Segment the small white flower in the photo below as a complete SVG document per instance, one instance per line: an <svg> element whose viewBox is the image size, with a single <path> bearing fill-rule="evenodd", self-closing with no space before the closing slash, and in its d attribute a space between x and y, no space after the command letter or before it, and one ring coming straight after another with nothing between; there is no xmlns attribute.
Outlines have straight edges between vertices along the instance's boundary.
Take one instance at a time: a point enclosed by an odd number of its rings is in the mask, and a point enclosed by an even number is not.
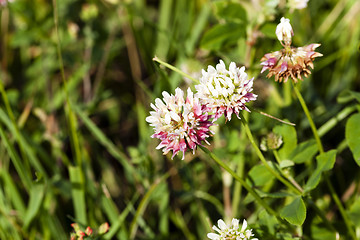
<svg viewBox="0 0 360 240"><path fill-rule="evenodd" d="M217 63L216 68L209 65L207 71L202 70L202 76L200 80L200 84L196 85L195 87L197 91L196 96L200 99L202 104L206 105L214 115L214 121L216 120L224 114L227 120L231 120L232 113L235 113L239 119L239 114L241 110L250 110L244 105L250 101L256 100L257 95L252 93L253 79L248 80L247 75L245 72L245 67L238 68L234 62L230 62L229 70L227 70L224 63L221 59L218 65Z"/></svg>
<svg viewBox="0 0 360 240"><path fill-rule="evenodd" d="M289 0L288 2L288 6L292 12L295 9L301 9L306 8L309 0Z"/></svg>
<svg viewBox="0 0 360 240"><path fill-rule="evenodd" d="M218 227L214 225L213 228L217 233L208 233L207 236L209 239L216 240L227 240L231 239L238 240L259 240L256 238L251 238L255 235L252 233L252 229L247 229L247 221L244 219L241 229L240 230L239 224L239 220L234 218L233 217L231 224L232 225L226 225L226 223L221 219L218 220Z"/></svg>
<svg viewBox="0 0 360 240"><path fill-rule="evenodd" d="M291 45L291 39L294 34L293 31L291 24L289 19L282 17L279 24L277 25L276 32L277 37L280 42L284 41L285 45Z"/></svg>

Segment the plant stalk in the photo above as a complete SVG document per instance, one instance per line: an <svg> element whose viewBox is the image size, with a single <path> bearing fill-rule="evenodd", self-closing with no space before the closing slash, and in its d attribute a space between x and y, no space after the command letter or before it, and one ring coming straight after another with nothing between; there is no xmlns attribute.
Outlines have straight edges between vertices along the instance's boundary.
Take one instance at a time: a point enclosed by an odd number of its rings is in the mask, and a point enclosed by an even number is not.
<svg viewBox="0 0 360 240"><path fill-rule="evenodd" d="M238 175L227 165L217 157L214 153L210 152L207 148L204 147L199 145L199 147L219 165L231 175L235 179L240 182L243 187L255 198L262 207L264 207L268 213L277 217L279 217L278 213L269 206L252 188L252 187L247 184L245 180L244 180Z"/></svg>
<svg viewBox="0 0 360 240"><path fill-rule="evenodd" d="M330 193L335 203L339 209L341 215L344 220L346 226L352 238L352 239L357 240L356 235L352 227L350 226L352 225L338 196L330 180L327 175L328 174L324 174L324 177L327 185L330 191ZM320 154L323 154L324 152L323 146L316 127L314 122L311 116L308 108L303 97L302 96L300 92L294 83L292 82L295 93L303 109L305 114L307 117L311 127L313 134L318 146Z"/></svg>
<svg viewBox="0 0 360 240"><path fill-rule="evenodd" d="M250 129L246 121L240 112L240 118L243 125L245 129L245 131L251 143L254 148L257 155L261 161L270 173L290 189L294 192L299 195L302 195L302 192L294 186L288 181L284 178L269 165L266 160L261 151L257 145L252 134Z"/></svg>

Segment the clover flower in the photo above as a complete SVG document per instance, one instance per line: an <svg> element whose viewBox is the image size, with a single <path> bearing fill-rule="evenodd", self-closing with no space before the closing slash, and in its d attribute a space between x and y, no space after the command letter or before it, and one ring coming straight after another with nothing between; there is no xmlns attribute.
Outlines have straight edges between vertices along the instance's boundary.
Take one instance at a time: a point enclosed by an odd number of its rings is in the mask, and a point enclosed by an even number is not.
<svg viewBox="0 0 360 240"><path fill-rule="evenodd" d="M183 151L183 155L182 159L184 159L185 151L188 149L192 149L195 153L196 146L201 144L202 140L209 144L206 140L212 132L209 128L213 123L209 120L212 116L208 112L209 109L205 106L200 104L199 100L189 88L187 91L187 97L184 101L184 93L180 88L176 88L175 95L171 95L165 91L162 93L163 97L163 101L158 98L155 101L155 105L151 103L151 107L156 111L151 111L146 120L153 127L155 132L151 137L160 139L161 141L156 149L163 149L164 155L171 151L173 151L172 159L179 151Z"/></svg>
<svg viewBox="0 0 360 240"><path fill-rule="evenodd" d="M321 45L321 44L314 43L303 47L296 48L292 47L282 49L279 51L274 52L265 54L263 58L261 59L263 67L261 73L269 69L267 76L269 78L275 75L275 81L286 82L290 76L294 81L296 83L298 79L303 80L302 76L308 77L311 73L309 66L312 70L314 67L313 62L315 57L319 57L323 56L321 53L315 52L315 49Z"/></svg>
<svg viewBox="0 0 360 240"><path fill-rule="evenodd" d="M301 47L296 48L291 46L291 41L290 28L292 32L292 29L289 20L282 20L285 18L282 18L281 21L276 30L276 34L279 40L282 44L285 47L279 51L274 52L265 54L261 61L261 65L263 65L261 72L262 73L267 70L270 72L267 75L268 78L275 76L275 81L286 82L290 76L296 84L297 83L298 79L303 80L302 76L308 77L311 73L310 68L314 68L313 62L315 58L323 55L314 50L322 44L315 43ZM282 43L282 39L283 40L285 44Z"/></svg>
<svg viewBox="0 0 360 240"><path fill-rule="evenodd" d="M220 59L220 63L216 65L216 69L212 66L208 66L208 71L202 70L202 76L200 80L200 84L196 85L195 87L197 91L196 96L200 99L202 104L206 105L214 115L214 121L216 120L224 114L226 119L230 121L233 113L239 118L239 114L241 110L245 110L250 111L245 104L256 99L257 95L251 93L253 90L253 78L248 80L245 71L245 67L237 68L234 62L230 62L229 70L226 69L224 62Z"/></svg>
<svg viewBox="0 0 360 240"><path fill-rule="evenodd" d="M244 218L243 223L241 229L240 228L238 219L233 218L232 221L231 225L226 225L226 223L221 219L218 220L218 227L214 225L212 228L218 233L208 233L207 236L209 239L216 240L232 240L230 239L237 240L259 240L256 238L251 238L255 235L252 233L252 229L247 229L247 222Z"/></svg>

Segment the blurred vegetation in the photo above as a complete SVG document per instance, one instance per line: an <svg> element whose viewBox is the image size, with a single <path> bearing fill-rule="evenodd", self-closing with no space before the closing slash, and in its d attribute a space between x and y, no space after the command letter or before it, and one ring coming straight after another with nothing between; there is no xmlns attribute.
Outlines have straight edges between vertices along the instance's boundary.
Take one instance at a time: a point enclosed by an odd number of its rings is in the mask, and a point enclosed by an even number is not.
<svg viewBox="0 0 360 240"><path fill-rule="evenodd" d="M350 134L357 128L360 97L360 2L356 0L310 0L307 8L300 10L290 10L283 0L236 1L184 0L103 0L99 1L53 0L16 0L1 7L0 44L1 77L0 141L0 239L70 239L71 223L77 222L84 230L88 225L95 229L106 221L111 227L103 239L204 239L217 219L246 218L259 239L335 239L335 231L346 237L347 230L324 182L307 194L333 224L336 229L325 228L319 217L309 208L303 225L290 231L262 209L245 190L222 170L200 150L194 155L187 153L184 162L178 157L172 160L155 149L159 140L150 138L152 130L145 121L150 109L150 103L164 91L172 93L176 87L192 87L192 82L152 61L154 55L199 79L201 71L223 59L227 64L233 61L239 66L245 65L250 77L254 77L254 93L259 95L253 107L282 119L287 119L297 125L294 129L254 112L246 116L258 143L273 130L295 145L278 153L286 156L291 153L296 165L286 169L301 185L305 184L316 168L314 144L309 124L292 90L290 82L279 84L260 73L260 59L264 54L282 48L275 35L276 26L282 16L290 18L295 33L293 44L298 47L315 42L322 44L318 50L325 56L315 60L315 67L310 77L300 84L326 150L337 149L336 161L328 174L354 225L359 233L359 167L354 160L359 145ZM208 148L260 191L278 193L287 190L263 169L237 119L219 124ZM290 202L290 195L264 196L275 209ZM269 161L275 161L271 152L263 152ZM345 137L346 122L353 113L352 118Z"/></svg>

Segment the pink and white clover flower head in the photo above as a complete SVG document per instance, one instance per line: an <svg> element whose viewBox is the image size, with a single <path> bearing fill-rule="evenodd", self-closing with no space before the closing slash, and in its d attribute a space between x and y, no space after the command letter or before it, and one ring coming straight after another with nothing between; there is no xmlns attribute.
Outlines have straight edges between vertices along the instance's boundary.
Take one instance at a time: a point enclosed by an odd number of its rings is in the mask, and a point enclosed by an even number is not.
<svg viewBox="0 0 360 240"><path fill-rule="evenodd" d="M303 81L302 76L308 77L311 73L310 68L313 70L314 66L313 62L316 57L324 56L314 50L322 44L314 43L305 46L296 48L291 45L291 38L293 35L293 31L289 19L282 17L280 23L276 29L276 34L279 40L282 44L284 48L279 51L274 52L265 54L261 61L262 68L261 73L267 70L270 72L266 75L269 78L274 75L275 77L275 81L286 82L290 77L296 84L299 79Z"/></svg>
<svg viewBox="0 0 360 240"><path fill-rule="evenodd" d="M209 127L213 124L211 120L212 116L208 113L208 108L200 103L199 99L194 95L190 88L187 91L187 96L185 101L184 98L184 92L179 88L175 88L175 95L170 94L165 91L162 93L163 97L163 101L159 98L155 99L155 105L151 103L151 107L154 109L146 119L146 120L153 128L155 132L151 137L162 140L156 149L163 149L164 155L171 151L173 151L172 159L179 151L183 152L183 160L187 149L192 149L194 154L197 145L201 145L201 141L205 141L208 145L207 139L212 133Z"/></svg>
<svg viewBox="0 0 360 240"><path fill-rule="evenodd" d="M230 239L239 240L259 240L256 238L251 238L255 235L252 233L252 229L247 229L247 222L244 218L241 228L240 228L238 219L233 218L231 223L232 224L228 225L221 219L218 220L218 226L213 225L215 226L211 227L218 233L209 233L208 232L207 237L212 240L226 240Z"/></svg>
<svg viewBox="0 0 360 240"><path fill-rule="evenodd" d="M245 110L250 111L245 104L256 99L257 95L253 94L253 78L248 80L248 76L245 72L245 67L238 68L234 62L231 62L228 71L224 63L221 59L218 65L217 63L216 68L209 65L207 71L202 70L202 76L200 79L200 84L196 85L195 87L197 91L196 96L200 99L202 104L206 105L214 114L214 121L216 120L224 114L226 119L230 121L233 113L239 118L239 114L241 110Z"/></svg>
<svg viewBox="0 0 360 240"><path fill-rule="evenodd" d="M290 78L296 83L299 79L303 80L302 76L308 77L311 73L310 68L313 69L314 67L313 60L314 62L315 57L320 57L323 55L320 53L315 51L316 48L320 46L320 44L315 43L302 47L294 48L296 47L286 47L278 51L270 53L265 54L261 61L262 68L261 73L267 70L269 71L267 75L268 78L275 76L275 81L283 82L287 82L288 78Z"/></svg>

